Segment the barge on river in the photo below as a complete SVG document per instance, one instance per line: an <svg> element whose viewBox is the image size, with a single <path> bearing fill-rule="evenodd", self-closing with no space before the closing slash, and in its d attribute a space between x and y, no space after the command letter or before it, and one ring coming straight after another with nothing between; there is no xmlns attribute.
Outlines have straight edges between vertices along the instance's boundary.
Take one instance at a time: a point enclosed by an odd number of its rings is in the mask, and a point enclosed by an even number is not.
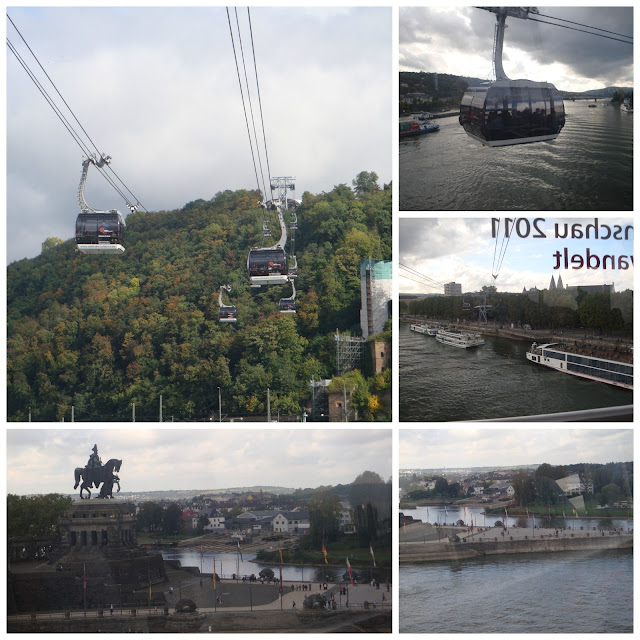
<svg viewBox="0 0 640 640"><path fill-rule="evenodd" d="M568 374L628 389L633 391L633 364L625 363L607 359L572 353L563 349L563 345L556 343L541 344L533 343L526 355L528 360Z"/></svg>
<svg viewBox="0 0 640 640"><path fill-rule="evenodd" d="M452 346L463 348L469 348L479 346L486 343L480 334L472 334L463 332L441 331L439 330L435 337L438 342Z"/></svg>

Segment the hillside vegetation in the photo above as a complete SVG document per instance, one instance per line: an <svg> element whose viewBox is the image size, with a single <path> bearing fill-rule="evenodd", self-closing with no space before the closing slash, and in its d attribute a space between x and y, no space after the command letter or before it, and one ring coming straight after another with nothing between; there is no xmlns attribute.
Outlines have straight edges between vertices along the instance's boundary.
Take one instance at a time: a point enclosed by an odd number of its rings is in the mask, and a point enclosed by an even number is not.
<svg viewBox="0 0 640 640"><path fill-rule="evenodd" d="M74 240L46 239L40 256L10 264L7 273L7 342L8 420L26 420L30 409L32 420L70 420L72 404L76 420L131 420L134 402L137 419L158 420L161 394L164 419L207 419L218 410L218 386L222 397L223 415L266 416L267 393L270 389L271 414L301 414L310 395L309 380L331 377L335 371L335 346L333 335L337 329L359 334L360 284L359 262L366 258L391 260L391 188L378 188L376 175L363 172L353 181L354 189L342 184L319 196L305 192L298 213L296 244L299 274L296 281L298 314L279 314L278 298L291 296L291 285L250 288L245 267L249 248L261 245L263 211L257 205L259 193L244 190L219 192L209 201L200 199L186 204L181 210L131 214L127 219L124 256L89 256L76 252ZM390 387L390 371L374 380L355 372L359 384L358 411L361 419L389 419L389 409L369 399ZM232 294L224 293L223 302L237 306L239 320L232 325L218 322L218 297L221 284L232 284Z"/></svg>

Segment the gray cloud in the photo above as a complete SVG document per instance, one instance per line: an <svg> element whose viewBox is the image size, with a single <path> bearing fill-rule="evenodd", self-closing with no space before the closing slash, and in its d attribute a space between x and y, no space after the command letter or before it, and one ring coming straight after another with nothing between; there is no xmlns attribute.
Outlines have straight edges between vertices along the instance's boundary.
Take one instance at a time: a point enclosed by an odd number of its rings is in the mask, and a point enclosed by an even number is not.
<svg viewBox="0 0 640 640"><path fill-rule="evenodd" d="M526 51L539 65L564 64L575 76L592 79L594 85L633 84L633 47L621 42L530 20L513 19L507 19L504 56L508 75L510 54L517 50ZM495 19L491 13L471 7L444 9L432 7L408 7L400 9L400 52L401 70L449 72L446 68L434 67L441 61L459 55L467 56L478 54L487 60L490 70ZM545 16L564 19L633 37L633 7L539 7L541 21L554 22ZM486 66L468 69L465 73L471 76L484 77ZM419 55L411 52L426 44L433 46ZM565 22L561 24L571 27L582 28ZM532 69L528 72L533 75L540 70Z"/></svg>
<svg viewBox="0 0 640 640"><path fill-rule="evenodd" d="M545 462L555 465L585 462L594 463L633 461L633 429L520 429L516 428L498 429L458 429L400 430L399 469L416 468L428 468L539 464Z"/></svg>

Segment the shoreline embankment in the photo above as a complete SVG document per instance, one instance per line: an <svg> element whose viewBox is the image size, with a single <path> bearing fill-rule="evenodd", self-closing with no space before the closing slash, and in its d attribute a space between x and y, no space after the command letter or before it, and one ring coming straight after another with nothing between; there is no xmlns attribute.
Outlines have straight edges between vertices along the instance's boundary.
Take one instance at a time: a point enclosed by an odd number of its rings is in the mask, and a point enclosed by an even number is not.
<svg viewBox="0 0 640 640"><path fill-rule="evenodd" d="M628 535L581 538L556 538L520 540L492 542L486 541L430 544L408 543L400 546L400 564L423 563L438 561L458 560L500 555L532 553L542 553L576 551L595 551L629 549L633 549L633 537Z"/></svg>

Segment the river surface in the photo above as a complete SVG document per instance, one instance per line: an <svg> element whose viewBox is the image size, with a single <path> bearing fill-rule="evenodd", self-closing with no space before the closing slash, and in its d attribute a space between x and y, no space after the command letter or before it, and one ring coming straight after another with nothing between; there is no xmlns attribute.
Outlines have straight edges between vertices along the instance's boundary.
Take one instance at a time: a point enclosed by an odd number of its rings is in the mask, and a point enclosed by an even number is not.
<svg viewBox="0 0 640 640"><path fill-rule="evenodd" d="M400 631L419 633L548 633L552 632L579 633L631 633L633 629L633 550L614 551L511 555L452 562L401 566L399 590L400 602Z"/></svg>
<svg viewBox="0 0 640 640"><path fill-rule="evenodd" d="M453 505L444 507L432 505L400 510L405 516L411 516L425 523L454 524L460 519L469 527L473 521L474 526L485 527L493 527L496 521L502 521L508 527L528 528L534 526L543 528L589 530L594 528L598 530L612 530L616 529L625 531L633 529L633 519L619 518L575 518L570 512L564 517L552 516L552 517L536 515L535 517L515 516L508 516L503 518L504 513L484 515L484 507L466 507ZM498 506L492 503L491 507Z"/></svg>
<svg viewBox="0 0 640 640"><path fill-rule="evenodd" d="M409 323L400 323L399 335L400 365L399 373L400 409L400 421L419 421L428 422L474 420L533 415L632 404L634 392L564 374L530 362L525 355L532 341L522 341L484 335L485 344L476 348L460 349L437 342L433 337L411 331Z"/></svg>
<svg viewBox="0 0 640 640"><path fill-rule="evenodd" d="M455 116L433 120L441 126L439 131L399 141L399 158L400 210L633 210L633 116L598 99L597 108L589 108L587 101L565 101L566 123L558 137L553 141L494 148L484 146L467 135Z"/></svg>
<svg viewBox="0 0 640 640"><path fill-rule="evenodd" d="M217 575L222 578L231 578L234 573L241 577L253 574L257 576L262 568L270 568L279 579L279 565L255 563L250 561L256 558L256 553L243 553L241 561L236 553L212 553L204 550L201 565L201 555L199 550L179 550L177 551L162 551L163 560L179 560L182 567L196 567L204 573L213 574L213 560L215 556ZM347 571L346 562L344 567L335 567L297 566L283 565L282 574L284 580L316 583L321 582L338 582ZM378 568L373 570L376 578L381 581L387 581L390 573L385 569ZM369 572L362 569L354 569L363 578L369 578Z"/></svg>

